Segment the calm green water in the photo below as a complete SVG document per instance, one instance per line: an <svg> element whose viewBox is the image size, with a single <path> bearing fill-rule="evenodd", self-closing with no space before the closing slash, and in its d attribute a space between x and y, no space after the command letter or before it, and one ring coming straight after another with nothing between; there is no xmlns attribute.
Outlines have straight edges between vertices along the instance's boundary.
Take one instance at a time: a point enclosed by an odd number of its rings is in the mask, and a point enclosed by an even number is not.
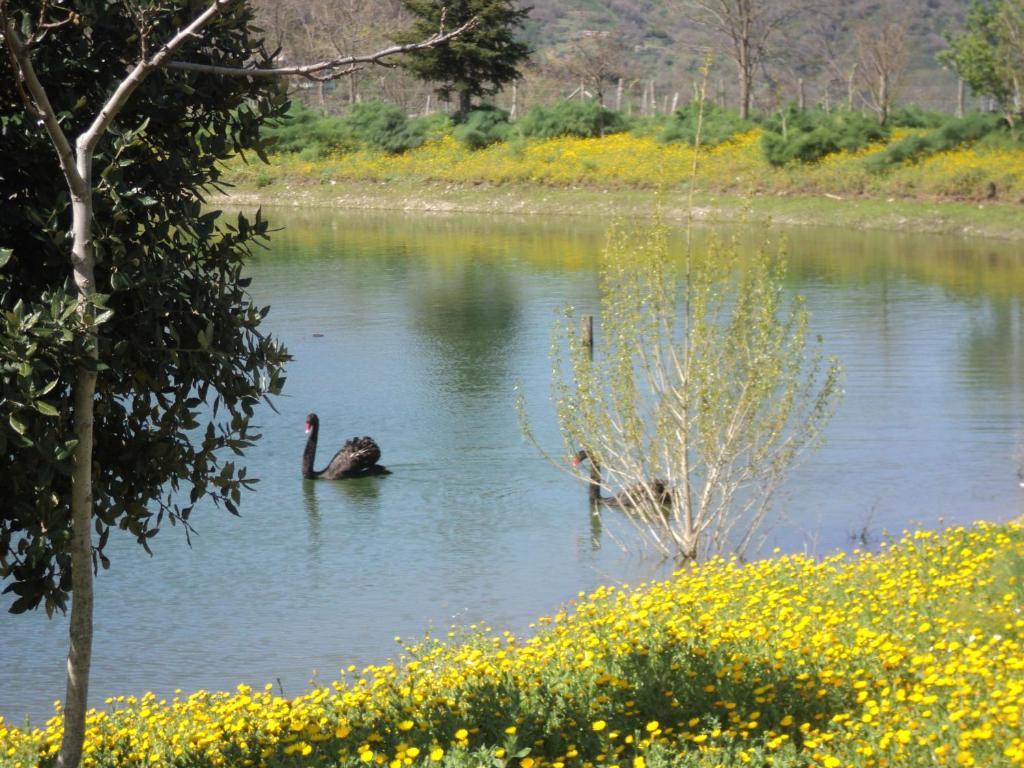
<svg viewBox="0 0 1024 768"><path fill-rule="evenodd" d="M531 621L601 583L633 583L665 572L655 564L624 552L589 520L584 490L522 440L516 423L514 385L521 382L539 438L555 453L560 448L548 399L550 329L556 310L569 303L587 312L596 309L595 258L604 234L600 222L279 212L271 219L288 227L252 263L253 291L273 308L267 323L295 355L279 414L262 412L265 440L247 458L252 473L264 479L237 519L212 509L193 518L199 532L190 551L177 528L160 533L150 559L130 541L113 542L113 568L99 574L92 700L153 690L161 695L279 681L288 695L304 691L313 676L330 681L342 666L382 660L397 651L392 638L478 622L526 633ZM768 530L764 546L819 554L854 546L850 535L867 527L876 542L882 531L1016 516L1024 505L1016 474L1024 433L1024 262L1017 247L945 238L817 230L789 231L792 289L807 296L814 328L846 365L846 396L828 432L828 446L808 459L777 502L782 519ZM39 722L62 694L65 621L0 613L0 716ZM369 433L380 442L390 477L338 483L303 482L299 476L304 417L311 410L321 415L320 466L346 437Z"/></svg>

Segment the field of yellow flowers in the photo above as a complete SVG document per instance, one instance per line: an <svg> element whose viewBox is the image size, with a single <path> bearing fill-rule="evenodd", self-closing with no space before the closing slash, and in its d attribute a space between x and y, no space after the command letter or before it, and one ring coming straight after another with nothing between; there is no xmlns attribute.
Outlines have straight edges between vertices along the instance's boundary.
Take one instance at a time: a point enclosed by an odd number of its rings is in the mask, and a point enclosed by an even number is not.
<svg viewBox="0 0 1024 768"><path fill-rule="evenodd" d="M684 143L662 144L650 137L621 133L601 138L560 138L545 140L519 140L495 144L480 150L471 150L449 135L398 156L368 149L308 162L295 155L274 156L270 167L231 165L230 174L237 181L265 186L277 183L328 183L332 180L424 180L461 184L490 184L523 183L554 187L670 189L689 184L695 151ZM880 173L871 173L862 160L885 147L881 143L853 153L845 152L830 155L818 163L775 168L762 157L759 129L739 135L715 148L701 148L697 183L705 191L738 194L819 194L885 196L973 200L991 197L1016 202L1024 193L1024 150L985 149L966 146L933 155L922 161ZM909 131L896 130L890 140L902 139Z"/></svg>
<svg viewBox="0 0 1024 768"><path fill-rule="evenodd" d="M89 715L85 766L387 766L485 766L492 768L660 768L664 766L1024 766L1024 527L983 525L937 533L913 533L877 554L838 555L818 561L799 556L778 557L747 565L722 560L680 571L664 582L598 590L539 626L531 639L485 634L406 646L396 662L349 673L336 683L290 700L244 686L231 693L198 693L171 701L118 699ZM21 731L0 721L0 764L19 768L52 762L61 732L57 716L43 730Z"/></svg>

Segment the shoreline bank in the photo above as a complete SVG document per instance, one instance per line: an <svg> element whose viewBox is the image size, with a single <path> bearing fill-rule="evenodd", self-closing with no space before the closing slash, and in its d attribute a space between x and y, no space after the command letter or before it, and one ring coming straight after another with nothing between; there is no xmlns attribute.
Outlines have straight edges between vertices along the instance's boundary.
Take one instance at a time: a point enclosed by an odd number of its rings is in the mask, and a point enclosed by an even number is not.
<svg viewBox="0 0 1024 768"><path fill-rule="evenodd" d="M462 185L401 179L385 182L334 180L327 184L277 183L261 187L240 183L227 194L209 199L213 205L329 208L359 210L387 210L426 214L463 213L494 215L598 217L604 219L653 217L660 202L662 216L670 223L686 223L688 216L688 192L681 190L659 193L650 190L630 189L563 188L521 184L499 185L470 184ZM1024 211L1020 204L886 199L837 195L795 196L757 195L749 197L705 192L694 196L693 219L698 222L749 223L773 223L788 226L822 226L869 230L912 232L1017 241L1024 240Z"/></svg>

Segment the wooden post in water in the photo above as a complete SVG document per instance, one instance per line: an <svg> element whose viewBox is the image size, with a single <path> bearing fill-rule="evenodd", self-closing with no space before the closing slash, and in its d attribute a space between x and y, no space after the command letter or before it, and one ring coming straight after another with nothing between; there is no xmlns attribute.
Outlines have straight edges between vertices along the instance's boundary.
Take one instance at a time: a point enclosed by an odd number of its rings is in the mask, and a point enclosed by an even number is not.
<svg viewBox="0 0 1024 768"><path fill-rule="evenodd" d="M590 482L588 486L588 498L590 502L592 514L596 511L600 499L601 481L601 471L593 456L588 456L590 471ZM584 314L581 318L581 340L587 352L589 361L593 364L594 356L594 324L592 315Z"/></svg>

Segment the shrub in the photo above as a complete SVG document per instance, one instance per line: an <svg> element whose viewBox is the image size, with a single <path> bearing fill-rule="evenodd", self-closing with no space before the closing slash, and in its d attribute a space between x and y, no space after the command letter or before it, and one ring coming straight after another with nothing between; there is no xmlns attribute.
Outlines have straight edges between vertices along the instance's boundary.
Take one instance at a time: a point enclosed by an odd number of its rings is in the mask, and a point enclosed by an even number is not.
<svg viewBox="0 0 1024 768"><path fill-rule="evenodd" d="M626 121L620 113L608 109L592 101L563 101L547 106L540 105L533 108L517 125L523 135L535 138L554 138L564 136L575 136L585 138L592 138L605 134L621 132L627 128Z"/></svg>
<svg viewBox="0 0 1024 768"><path fill-rule="evenodd" d="M882 152L866 159L866 167L875 172L880 172L904 163L915 162L929 155L952 149L958 146L976 142L989 135L1002 131L1008 135L1006 124L1002 117L992 114L973 113L960 119L950 120L941 127L923 136L911 136L893 143Z"/></svg>
<svg viewBox="0 0 1024 768"><path fill-rule="evenodd" d="M352 137L365 144L392 154L398 154L417 147L424 143L426 123L419 121L409 121L404 112L397 106L374 100L353 105L342 121Z"/></svg>
<svg viewBox="0 0 1024 768"><path fill-rule="evenodd" d="M464 122L453 130L454 137L471 149L481 149L494 143L507 140L512 130L508 113L497 108L485 107L470 112Z"/></svg>
<svg viewBox="0 0 1024 768"><path fill-rule="evenodd" d="M294 101L285 119L280 125L265 130L263 134L273 141L272 147L273 151L284 154L303 153L304 159L318 159L333 152L348 151L355 148L355 143L343 120L337 117L327 117Z"/></svg>
<svg viewBox="0 0 1024 768"><path fill-rule="evenodd" d="M875 120L859 113L847 112L826 113L820 110L800 110L791 108L765 121L765 132L762 137L762 150L767 161L772 165L781 166L797 161L804 163L813 163L830 154L841 151L857 151L872 142L886 139L890 133L887 128L878 124Z"/></svg>
<svg viewBox="0 0 1024 768"><path fill-rule="evenodd" d="M912 105L895 109L890 112L888 123L891 127L935 129L940 127L952 119L950 115L944 113L924 110L917 106Z"/></svg>
<svg viewBox="0 0 1024 768"><path fill-rule="evenodd" d="M754 127L753 122L741 118L737 113L721 109L711 104L705 104L701 129L701 143L706 146L716 146ZM700 111L697 102L676 111L658 137L659 142L666 143L684 141L692 146L695 140Z"/></svg>

